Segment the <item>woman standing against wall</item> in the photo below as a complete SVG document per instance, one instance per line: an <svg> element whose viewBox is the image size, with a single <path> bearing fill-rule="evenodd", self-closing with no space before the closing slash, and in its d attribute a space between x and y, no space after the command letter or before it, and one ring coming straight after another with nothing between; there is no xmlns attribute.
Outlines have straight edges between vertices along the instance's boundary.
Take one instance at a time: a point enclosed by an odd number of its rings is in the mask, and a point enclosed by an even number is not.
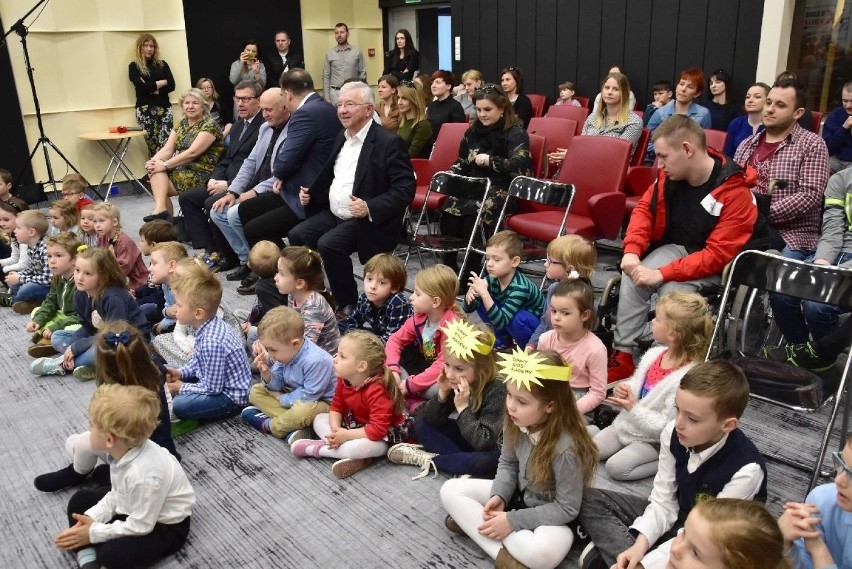
<svg viewBox="0 0 852 569"><path fill-rule="evenodd" d="M136 96L135 110L138 124L143 128L149 156L153 156L167 140L173 126L173 118L168 96L175 88L174 79L167 63L160 59L158 44L154 36L148 33L142 33L137 37L135 51L135 60L129 64L129 79L134 85Z"/></svg>

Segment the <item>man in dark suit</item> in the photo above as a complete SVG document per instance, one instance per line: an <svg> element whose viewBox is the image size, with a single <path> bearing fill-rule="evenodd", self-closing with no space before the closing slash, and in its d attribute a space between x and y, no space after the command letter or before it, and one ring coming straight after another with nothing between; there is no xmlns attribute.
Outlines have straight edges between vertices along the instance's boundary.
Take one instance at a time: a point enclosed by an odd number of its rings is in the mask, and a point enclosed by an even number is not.
<svg viewBox="0 0 852 569"><path fill-rule="evenodd" d="M251 247L261 240L279 242L286 238L290 229L305 219L305 210L299 199L299 188L313 182L331 155L335 139L342 127L332 106L315 93L311 76L302 69L296 69L283 74L281 78L281 89L285 104L291 114L287 129L287 137L273 160L272 173L277 180L273 186L273 193L259 195L240 204L239 211L245 237Z"/></svg>
<svg viewBox="0 0 852 569"><path fill-rule="evenodd" d="M195 249L204 249L209 256L218 251L219 262L213 268L217 270L230 270L238 265L236 256L225 238L215 225L210 222L208 214L213 203L226 193L229 185L237 175L244 160L249 155L257 140L260 127L264 122L259 103L262 86L252 81L243 81L236 86L234 97L238 112L239 119L232 129L230 143L210 177L206 187L199 187L180 194L178 199L192 244ZM216 256L212 256L210 263L216 263Z"/></svg>
<svg viewBox="0 0 852 569"><path fill-rule="evenodd" d="M302 187L299 194L300 202L306 207L309 217L289 232L290 245L306 245L316 249L321 255L332 294L339 307L338 317L343 317L353 309L358 297L350 255L357 251L362 264L378 253L392 252L399 240L405 208L414 197L415 179L405 143L396 135L386 130L373 121L374 101L371 89L363 82L352 82L342 86L337 105L337 115L346 130L337 137L332 156L310 188Z"/></svg>
<svg viewBox="0 0 852 569"><path fill-rule="evenodd" d="M305 66L304 60L301 53L291 49L291 41L288 31L280 30L274 35L276 51L270 56L267 78L268 87L278 87L282 73L298 68L303 70Z"/></svg>

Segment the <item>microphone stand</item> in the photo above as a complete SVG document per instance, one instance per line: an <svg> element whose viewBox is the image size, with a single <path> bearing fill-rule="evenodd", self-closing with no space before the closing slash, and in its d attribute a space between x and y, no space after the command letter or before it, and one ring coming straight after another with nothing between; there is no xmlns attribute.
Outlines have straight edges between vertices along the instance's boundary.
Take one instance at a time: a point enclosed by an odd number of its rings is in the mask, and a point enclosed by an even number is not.
<svg viewBox="0 0 852 569"><path fill-rule="evenodd" d="M13 32L19 35L21 39L27 74L32 94L39 133L39 137L29 155L29 159L15 179L17 186L28 167L32 169L32 160L40 147L43 151L49 182L56 193L57 188L50 157L48 151L48 147L52 148L74 172L80 174L79 170L74 166L62 152L47 136L45 132L36 88L27 43L28 30L23 21L28 17L40 6L48 0L39 0L36 4L4 34L0 47L6 44L8 36Z"/></svg>

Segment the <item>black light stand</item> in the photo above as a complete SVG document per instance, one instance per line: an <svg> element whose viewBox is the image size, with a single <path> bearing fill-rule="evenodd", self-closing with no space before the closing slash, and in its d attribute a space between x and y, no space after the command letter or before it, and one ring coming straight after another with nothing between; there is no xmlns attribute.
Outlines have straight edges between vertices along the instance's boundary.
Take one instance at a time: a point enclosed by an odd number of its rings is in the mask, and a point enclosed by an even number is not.
<svg viewBox="0 0 852 569"><path fill-rule="evenodd" d="M0 46L6 43L6 38L13 32L17 33L21 39L27 74L32 94L39 133L39 138L30 153L28 162L22 169L20 173L15 179L17 181L21 180L28 167L32 169L32 160L40 147L43 151L48 178L47 182L53 186L54 192L57 190L56 183L48 150L48 146L53 149L74 172L80 174L79 170L73 165L61 151L47 136L44 130L39 100L37 94L32 67L28 50L27 41L28 30L23 21L32 14L40 5L44 4L48 0L39 0L34 6L5 33Z"/></svg>

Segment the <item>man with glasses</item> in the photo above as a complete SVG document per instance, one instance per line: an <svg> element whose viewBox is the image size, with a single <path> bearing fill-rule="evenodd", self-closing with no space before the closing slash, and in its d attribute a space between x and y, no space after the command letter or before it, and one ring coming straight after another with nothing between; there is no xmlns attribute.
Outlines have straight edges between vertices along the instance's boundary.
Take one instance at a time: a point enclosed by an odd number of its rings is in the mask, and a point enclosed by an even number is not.
<svg viewBox="0 0 852 569"><path fill-rule="evenodd" d="M329 49L325 57L323 72L323 87L326 100L336 105L343 84L348 80L356 79L366 82L366 69L364 55L358 48L348 43L349 31L348 26L344 23L337 23L334 29L335 40L337 45Z"/></svg>
<svg viewBox="0 0 852 569"><path fill-rule="evenodd" d="M294 69L281 75L281 93L286 107L291 115L288 123L286 141L279 148L272 161L272 174L277 180L273 185L273 191L242 202L239 209L244 235L250 247L263 239L279 243L286 238L291 228L306 218L305 209L299 201L299 188L312 183L332 154L334 141L341 128L333 107L316 94L311 76L303 69Z"/></svg>
<svg viewBox="0 0 852 569"><path fill-rule="evenodd" d="M230 142L209 179L206 187L200 187L189 190L180 194L178 199L192 244L193 248L206 251L205 260L215 271L224 271L234 269L239 264L236 256L221 232L209 221L209 213L213 203L223 196L257 141L259 129L264 122L259 103L262 86L252 81L242 81L236 85L234 99L239 118L230 133Z"/></svg>
<svg viewBox="0 0 852 569"><path fill-rule="evenodd" d="M405 143L399 136L386 130L373 121L374 97L371 88L363 82L349 82L341 88L337 106L337 116L345 131L338 135L333 148L332 156L315 180L302 185L299 198L309 217L290 231L289 238L291 245L306 245L317 250L321 255L332 294L339 309L337 315L339 320L345 319L354 309L358 293L350 254L357 251L362 264L378 253L393 252L401 234L403 213L414 196L415 178Z"/></svg>
<svg viewBox="0 0 852 569"><path fill-rule="evenodd" d="M784 512L778 522L784 538L787 558L793 567L799 569L852 569L852 465L852 433L848 433L844 450L832 454L835 471L834 482L819 486L809 493L804 503L788 503L784 505Z"/></svg>

